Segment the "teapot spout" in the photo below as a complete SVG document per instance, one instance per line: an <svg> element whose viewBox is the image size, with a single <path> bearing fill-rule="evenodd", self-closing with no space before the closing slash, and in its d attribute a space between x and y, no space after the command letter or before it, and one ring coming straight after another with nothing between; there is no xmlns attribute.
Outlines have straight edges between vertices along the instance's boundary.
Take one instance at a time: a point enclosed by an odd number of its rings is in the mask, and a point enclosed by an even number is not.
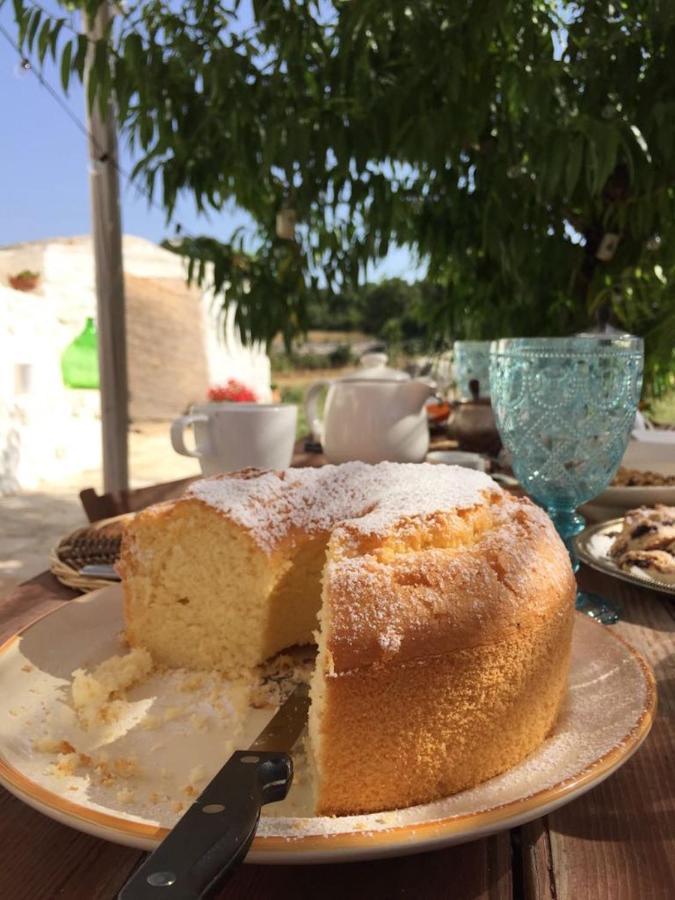
<svg viewBox="0 0 675 900"><path fill-rule="evenodd" d="M434 386L430 383L420 379L416 379L403 384L399 387L399 391L405 396L405 401L408 408L408 413L418 413L428 398L434 394L435 390Z"/></svg>

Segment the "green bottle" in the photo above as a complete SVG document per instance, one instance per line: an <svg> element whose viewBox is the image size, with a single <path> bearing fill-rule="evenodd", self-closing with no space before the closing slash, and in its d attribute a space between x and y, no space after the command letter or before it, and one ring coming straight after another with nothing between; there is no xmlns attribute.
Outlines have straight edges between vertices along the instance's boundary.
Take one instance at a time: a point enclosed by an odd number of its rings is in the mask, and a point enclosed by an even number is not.
<svg viewBox="0 0 675 900"><path fill-rule="evenodd" d="M64 385L69 388L78 389L99 389L99 377L97 343L97 336L93 317L87 317L84 329L67 347L61 356L61 368Z"/></svg>

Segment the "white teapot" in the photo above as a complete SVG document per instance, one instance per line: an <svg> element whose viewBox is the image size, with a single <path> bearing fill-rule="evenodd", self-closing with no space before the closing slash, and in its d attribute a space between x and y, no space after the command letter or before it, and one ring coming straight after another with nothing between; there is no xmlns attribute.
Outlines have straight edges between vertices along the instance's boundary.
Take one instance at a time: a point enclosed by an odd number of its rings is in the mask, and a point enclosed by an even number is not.
<svg viewBox="0 0 675 900"><path fill-rule="evenodd" d="M413 380L404 372L387 367L387 354L366 354L361 358L362 368L354 373L334 381L317 381L310 386L305 397L306 418L315 439L321 441L328 462L337 463L356 460L373 463L387 460L401 462L422 462L428 450L429 434L425 402L434 392L433 386L424 380ZM318 401L321 390L327 386L328 386L323 422L318 415Z"/></svg>

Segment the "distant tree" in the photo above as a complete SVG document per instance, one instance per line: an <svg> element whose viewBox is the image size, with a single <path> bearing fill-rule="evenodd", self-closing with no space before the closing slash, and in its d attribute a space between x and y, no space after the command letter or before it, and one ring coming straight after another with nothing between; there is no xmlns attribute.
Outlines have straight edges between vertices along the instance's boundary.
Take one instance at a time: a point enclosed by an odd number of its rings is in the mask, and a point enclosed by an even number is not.
<svg viewBox="0 0 675 900"><path fill-rule="evenodd" d="M390 279L374 285L368 285L361 294L362 316L363 328L367 333L382 336L386 328L395 328L400 339L407 335L412 336L418 331L416 314L419 304L419 291L416 285L411 285L400 279Z"/></svg>
<svg viewBox="0 0 675 900"><path fill-rule="evenodd" d="M354 287L346 286L336 292L332 292L325 288L316 290L308 301L307 316L308 326L312 329L334 331L364 331L361 295L365 287L361 286Z"/></svg>
<svg viewBox="0 0 675 900"><path fill-rule="evenodd" d="M88 93L91 102L114 102L120 126L137 151L137 179L158 196L171 218L179 192L191 193L200 208L220 210L233 199L259 223L261 252L251 254L254 270L267 280L286 277L273 247L277 213L291 207L297 215L297 255L286 254L297 289L290 304L279 291L269 293L232 290L233 247L187 242L182 251L213 260L216 289L228 287L223 302L237 301L241 333L250 340L284 324L286 336L304 326L308 301L317 287L355 284L369 261L383 257L394 242L412 248L446 292L425 305L429 321L449 335L483 337L517 333L564 333L608 321L646 336L650 388L665 388L675 369L675 6L664 0L454 0L315 2L188 0L179 7L159 0L141 0L124 11L96 49ZM101 0L68 0L62 17L49 17L32 0L13 0L20 42L42 60L49 53L59 57L64 89L85 70L86 40L67 30L73 7L93 15Z"/></svg>

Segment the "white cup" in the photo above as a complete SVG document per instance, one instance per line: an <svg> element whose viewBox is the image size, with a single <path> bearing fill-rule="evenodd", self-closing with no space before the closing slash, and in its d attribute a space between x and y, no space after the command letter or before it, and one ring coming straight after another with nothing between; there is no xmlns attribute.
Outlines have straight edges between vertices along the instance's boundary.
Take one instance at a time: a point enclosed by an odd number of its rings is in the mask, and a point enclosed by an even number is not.
<svg viewBox="0 0 675 900"><path fill-rule="evenodd" d="M174 421L171 427L171 440L174 450L182 455L199 458L202 474L208 476L249 467L265 469L280 469L288 467L292 460L297 418L297 406L284 404L260 404L227 402L193 406L190 413ZM185 428L193 426L195 441L195 450L187 448L184 440Z"/></svg>

